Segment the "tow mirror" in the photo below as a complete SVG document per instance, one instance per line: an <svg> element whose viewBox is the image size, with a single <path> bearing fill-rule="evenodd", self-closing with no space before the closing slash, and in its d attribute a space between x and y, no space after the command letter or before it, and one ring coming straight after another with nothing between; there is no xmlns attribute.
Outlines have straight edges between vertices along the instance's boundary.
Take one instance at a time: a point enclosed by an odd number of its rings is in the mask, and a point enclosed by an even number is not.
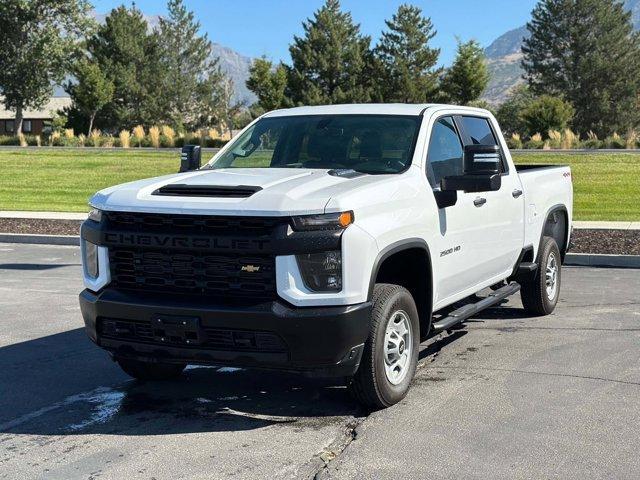
<svg viewBox="0 0 640 480"><path fill-rule="evenodd" d="M466 145L464 151L464 158L463 162L464 174L456 176L449 176L441 179L441 191L456 191L461 190L465 192L477 192L496 191L500 189L501 185L501 178L500 171L501 159L500 150L497 145Z"/></svg>
<svg viewBox="0 0 640 480"><path fill-rule="evenodd" d="M500 173L500 165L501 161L500 150L497 145L467 145L464 149L464 171L465 175L491 175Z"/></svg>
<svg viewBox="0 0 640 480"><path fill-rule="evenodd" d="M201 165L201 147L197 145L185 145L181 151L181 158L180 173L199 169Z"/></svg>

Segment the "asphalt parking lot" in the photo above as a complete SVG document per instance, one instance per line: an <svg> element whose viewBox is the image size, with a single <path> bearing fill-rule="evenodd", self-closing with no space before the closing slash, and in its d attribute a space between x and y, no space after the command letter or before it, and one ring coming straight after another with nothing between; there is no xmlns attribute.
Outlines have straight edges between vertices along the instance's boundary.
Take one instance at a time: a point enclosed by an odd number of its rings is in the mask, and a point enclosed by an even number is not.
<svg viewBox="0 0 640 480"><path fill-rule="evenodd" d="M525 318L518 297L467 322L463 329L424 341L417 376L408 398L393 408L366 415L352 401L343 386L288 375L221 368L190 368L182 380L161 384L140 384L130 379L85 337L76 296L81 288L78 248L0 244L0 478L88 479L313 478L357 479L364 478L637 478L640 467L637 451L640 423L640 270L565 268L560 304L552 317Z"/></svg>

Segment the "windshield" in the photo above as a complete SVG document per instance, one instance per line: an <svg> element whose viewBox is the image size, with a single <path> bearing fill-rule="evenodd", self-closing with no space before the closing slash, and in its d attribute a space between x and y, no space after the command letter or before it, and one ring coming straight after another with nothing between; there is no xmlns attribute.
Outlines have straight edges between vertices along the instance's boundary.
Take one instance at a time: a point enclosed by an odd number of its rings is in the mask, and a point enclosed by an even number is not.
<svg viewBox="0 0 640 480"><path fill-rule="evenodd" d="M239 137L233 140L227 151L208 167L213 169L228 168L295 168L318 169L350 169L373 174L397 173L406 169L410 164L420 124L421 116L372 115L314 115L265 118L261 119Z"/></svg>

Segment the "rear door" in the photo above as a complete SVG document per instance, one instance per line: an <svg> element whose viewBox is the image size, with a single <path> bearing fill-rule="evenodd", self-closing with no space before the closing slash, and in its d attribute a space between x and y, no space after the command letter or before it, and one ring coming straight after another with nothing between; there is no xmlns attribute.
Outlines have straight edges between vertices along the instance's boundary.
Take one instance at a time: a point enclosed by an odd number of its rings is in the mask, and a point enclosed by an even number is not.
<svg viewBox="0 0 640 480"><path fill-rule="evenodd" d="M474 194L474 201L485 220L484 226L476 231L479 244L480 256L483 262L479 269L487 274L486 279L511 270L515 264L523 246L524 238L524 198L520 179L514 167L510 169L505 154L505 148L498 139L497 128L488 117L464 115L456 117L456 123L459 125L464 145L478 144L485 145L498 145L501 151L502 165L500 190L492 192L483 192Z"/></svg>

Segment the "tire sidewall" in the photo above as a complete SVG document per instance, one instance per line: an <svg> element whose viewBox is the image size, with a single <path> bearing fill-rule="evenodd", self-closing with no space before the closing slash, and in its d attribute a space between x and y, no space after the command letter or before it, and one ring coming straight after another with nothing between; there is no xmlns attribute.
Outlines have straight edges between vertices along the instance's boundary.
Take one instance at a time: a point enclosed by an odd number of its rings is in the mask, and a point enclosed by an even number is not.
<svg viewBox="0 0 640 480"><path fill-rule="evenodd" d="M561 257L558 246L553 238L545 237L541 258L539 264L540 271L539 274L539 286L545 313L550 314L555 308L559 298L561 287L562 268L561 267ZM556 282L557 282L555 295L553 299L549 299L546 290L546 270L549 260L552 255L555 256L556 264L558 269Z"/></svg>
<svg viewBox="0 0 640 480"><path fill-rule="evenodd" d="M416 370L420 340L420 333L417 309L409 292L404 289L398 289L385 303L380 310L381 318L375 333L375 354L373 359L375 367L375 378L380 396L387 405L393 405L405 397ZM397 385L392 384L387 378L385 368L384 348L386 329L392 313L403 310L408 315L412 336L412 355L409 364L409 369L404 379Z"/></svg>

